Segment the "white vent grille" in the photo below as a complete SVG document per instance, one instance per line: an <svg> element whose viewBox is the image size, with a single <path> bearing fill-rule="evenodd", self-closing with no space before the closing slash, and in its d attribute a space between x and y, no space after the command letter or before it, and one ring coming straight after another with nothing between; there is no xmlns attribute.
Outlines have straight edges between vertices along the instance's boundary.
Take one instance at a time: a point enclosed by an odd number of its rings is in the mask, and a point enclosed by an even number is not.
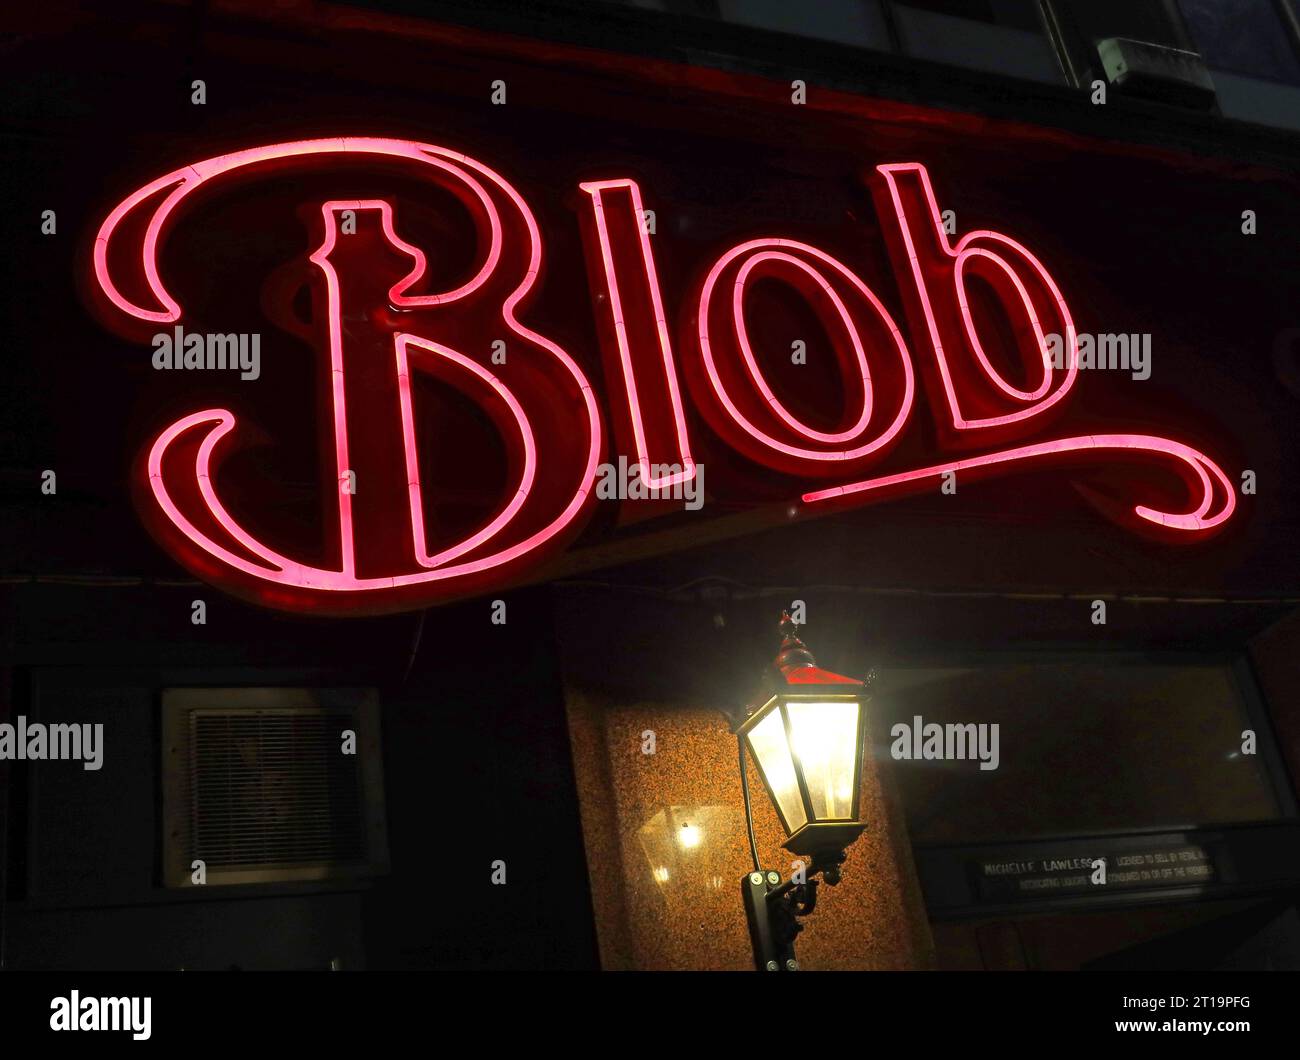
<svg viewBox="0 0 1300 1060"><path fill-rule="evenodd" d="M295 689L172 689L164 693L164 863L168 886L194 885L194 862L202 862L207 883L272 882L374 873L386 865L375 699L373 693ZM345 753L348 732L354 734L355 753Z"/></svg>

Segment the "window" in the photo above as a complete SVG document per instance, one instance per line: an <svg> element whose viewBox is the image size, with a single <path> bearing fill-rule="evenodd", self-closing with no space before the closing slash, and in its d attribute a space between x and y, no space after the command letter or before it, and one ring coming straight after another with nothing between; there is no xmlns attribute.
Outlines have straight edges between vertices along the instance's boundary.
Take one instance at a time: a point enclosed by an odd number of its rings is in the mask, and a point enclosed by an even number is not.
<svg viewBox="0 0 1300 1060"><path fill-rule="evenodd" d="M1211 69L1300 85L1300 59L1297 55L1293 33L1285 22L1279 5L1273 0L1238 0L1228 5L1219 0L1180 0L1179 6L1197 47Z"/></svg>
<svg viewBox="0 0 1300 1060"><path fill-rule="evenodd" d="M987 726L986 748L996 725L996 768L982 769L978 760L905 760L894 763L914 843L949 843L1212 825L1275 819L1289 812L1291 798L1272 744L1252 704L1249 678L1231 663L1076 653L1050 659L897 670L884 673L873 709L879 720L872 736L880 754L889 755L895 726L938 725ZM1255 733L1254 748L1243 748L1243 731Z"/></svg>

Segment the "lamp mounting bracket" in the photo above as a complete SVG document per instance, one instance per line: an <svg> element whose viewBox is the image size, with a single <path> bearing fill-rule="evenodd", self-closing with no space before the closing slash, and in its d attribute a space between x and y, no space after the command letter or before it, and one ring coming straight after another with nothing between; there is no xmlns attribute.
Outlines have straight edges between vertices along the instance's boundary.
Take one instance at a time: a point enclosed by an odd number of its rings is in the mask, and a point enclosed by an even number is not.
<svg viewBox="0 0 1300 1060"><path fill-rule="evenodd" d="M757 969L769 971L795 971L799 968L794 949L794 942L804 926L800 919L811 914L816 906L819 879L807 878L801 884L790 880L783 882L776 871L749 872L742 878L741 885Z"/></svg>

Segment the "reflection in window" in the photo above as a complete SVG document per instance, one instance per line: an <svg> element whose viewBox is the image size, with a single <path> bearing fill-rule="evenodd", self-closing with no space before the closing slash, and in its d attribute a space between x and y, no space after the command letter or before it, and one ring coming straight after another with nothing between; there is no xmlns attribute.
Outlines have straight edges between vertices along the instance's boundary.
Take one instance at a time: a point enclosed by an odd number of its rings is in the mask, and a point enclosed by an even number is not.
<svg viewBox="0 0 1300 1060"><path fill-rule="evenodd" d="M1180 0L1179 7L1198 48L1210 68L1264 79L1300 84L1300 61L1294 48L1295 43L1274 0L1237 0L1229 5L1217 0Z"/></svg>
<svg viewBox="0 0 1300 1060"><path fill-rule="evenodd" d="M889 758L891 729L898 723L913 728L915 718L941 725L999 725L999 761L996 770L980 770L978 761L896 761L890 765L901 787L913 842L953 842L1219 824L1278 818L1282 810L1266 762L1267 734L1256 732L1256 754L1243 753L1243 731L1256 729L1246 710L1244 694L1230 665L1122 661L1080 654L1060 660L884 671L869 716L875 754Z"/></svg>

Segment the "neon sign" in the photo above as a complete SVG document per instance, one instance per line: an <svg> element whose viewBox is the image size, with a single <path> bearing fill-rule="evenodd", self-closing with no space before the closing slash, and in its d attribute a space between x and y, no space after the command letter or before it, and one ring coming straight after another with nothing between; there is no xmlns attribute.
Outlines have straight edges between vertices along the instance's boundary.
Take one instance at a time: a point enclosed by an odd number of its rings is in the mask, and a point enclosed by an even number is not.
<svg viewBox="0 0 1300 1060"><path fill-rule="evenodd" d="M1025 442L1021 436L1070 394L1078 374L1075 326L1057 283L1031 250L999 231L972 231L953 243L945 232L927 169L916 163L882 165L869 177L920 360L919 371L903 332L874 291L845 264L817 246L778 236L746 240L717 254L676 330L665 303L638 182L627 178L582 183L579 215L607 378L614 439L607 444L595 388L572 353L523 322L545 258L541 229L525 198L494 168L455 150L400 139L350 138L275 144L195 162L151 181L113 208L98 231L92 259L97 286L120 319L170 325L186 317L164 280L158 256L183 204L237 179L248 181L292 163L325 172L344 161L405 166L464 205L476 228L472 275L448 291L429 291L426 251L403 238L403 216L389 198L326 199L313 208L321 236L308 256L320 312L314 345L321 360L322 459L330 473L318 556L306 556L249 529L247 499L226 496L220 461L237 447L238 417L226 408L194 408L158 434L143 459L142 485L150 527L184 564L221 588L282 608L348 614L414 608L511 582L564 547L588 521L601 454L630 453L649 487L667 487L698 475L689 408L693 405L721 441L751 462L789 477L804 504L816 508L929 489L948 471L972 475L1019 464L1058 464L1102 454L1155 456L1180 470L1193 498L1191 510L1163 511L1139 503L1132 515L1181 536L1204 534L1230 519L1236 505L1232 483L1208 456L1185 444L1147 434L1091 434ZM839 430L820 430L783 400L763 370L748 315L762 279L786 285L814 312L832 343L847 411ZM421 451L428 448L417 380L435 380L472 403L499 438L498 478L481 490L488 506L470 526L442 527ZM877 466L904 436L923 382L945 447L986 450L884 475ZM1029 369L1028 384L1014 384L999 369L970 294L973 277L991 294L1010 325L1012 356ZM1065 336L1066 367L1054 368L1046 335ZM489 357L485 336L501 336L509 356ZM471 459L451 448L439 460Z"/></svg>

